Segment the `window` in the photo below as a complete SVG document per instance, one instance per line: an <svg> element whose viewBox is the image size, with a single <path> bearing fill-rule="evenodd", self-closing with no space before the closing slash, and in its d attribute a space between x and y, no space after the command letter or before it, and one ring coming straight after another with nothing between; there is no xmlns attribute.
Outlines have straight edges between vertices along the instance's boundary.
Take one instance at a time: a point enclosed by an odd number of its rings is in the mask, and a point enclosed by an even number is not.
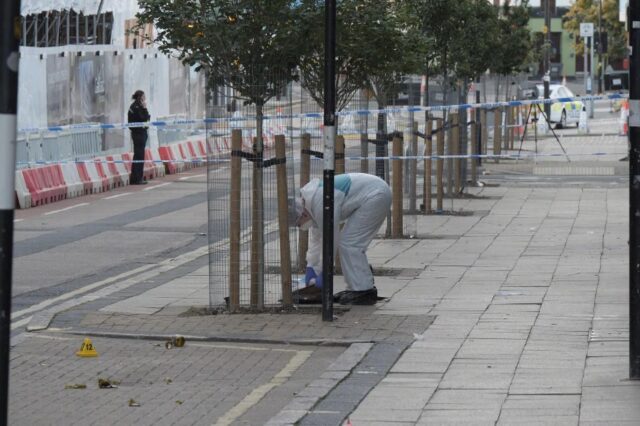
<svg viewBox="0 0 640 426"><path fill-rule="evenodd" d="M22 23L22 35L21 46L46 47L85 44L93 45L100 44L111 44L113 24L113 12L107 12L96 15L85 15L72 10L48 11L21 17Z"/></svg>

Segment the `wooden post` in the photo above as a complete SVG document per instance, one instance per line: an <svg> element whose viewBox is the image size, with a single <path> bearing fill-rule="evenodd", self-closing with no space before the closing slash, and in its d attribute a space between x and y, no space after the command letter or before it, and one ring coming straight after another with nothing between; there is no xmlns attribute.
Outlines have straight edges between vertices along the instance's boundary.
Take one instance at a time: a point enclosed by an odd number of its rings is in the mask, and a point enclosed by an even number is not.
<svg viewBox="0 0 640 426"><path fill-rule="evenodd" d="M286 163L276 164L278 211L280 258L281 284L282 294L282 305L287 306L292 305L292 281L291 258L288 218L288 193L287 182ZM284 135L275 135L275 147L276 159L286 161L286 143Z"/></svg>
<svg viewBox="0 0 640 426"><path fill-rule="evenodd" d="M308 133L303 133L301 140L301 154L300 177L300 188L304 187L310 180L310 154L307 154L311 147L311 135ZM298 271L302 273L306 268L306 255L308 248L308 231L304 231L299 229L298 232L299 239L298 244L299 251L298 258Z"/></svg>
<svg viewBox="0 0 640 426"><path fill-rule="evenodd" d="M505 107L505 118L504 139L502 142L503 150L508 150L510 146L510 128L509 126L511 118L510 116L511 114L511 108L509 107Z"/></svg>
<svg viewBox="0 0 640 426"><path fill-rule="evenodd" d="M501 139L502 125L501 127L502 122L501 118L502 114L501 108L496 108L494 111L494 126L493 149L493 153L495 157L494 159L497 164L499 161L498 157L501 153Z"/></svg>
<svg viewBox="0 0 640 426"><path fill-rule="evenodd" d="M367 158L368 156L368 134L363 132L360 136L361 147L360 148L360 155L362 158L360 162L360 173L369 173L369 166Z"/></svg>
<svg viewBox="0 0 640 426"><path fill-rule="evenodd" d="M449 158L447 158L446 163L446 192L447 196L452 197L453 195L454 168L454 164L452 156L454 152L454 132L453 134L454 117L455 113L450 113L448 117L448 121L447 142L447 148L446 152Z"/></svg>
<svg viewBox="0 0 640 426"><path fill-rule="evenodd" d="M444 190L443 185L443 172L444 160L442 157L444 154L444 131L443 126L444 122L443 119L436 119L437 139L437 144L436 149L438 158L436 162L436 178L437 192L436 211L441 212L443 209L443 194Z"/></svg>
<svg viewBox="0 0 640 426"><path fill-rule="evenodd" d="M452 113L453 137L453 144L451 154L456 156L460 155L461 151L461 135L462 131L461 127L460 113L456 113L454 116ZM454 191L456 195L460 193L462 189L462 161L460 158L456 158L453 160L454 168Z"/></svg>
<svg viewBox="0 0 640 426"><path fill-rule="evenodd" d="M471 124L470 134L471 158L470 160L471 164L471 182L473 186L477 186L477 156L478 152L477 135L477 124L474 120ZM473 115L475 118L475 111Z"/></svg>
<svg viewBox="0 0 640 426"><path fill-rule="evenodd" d="M240 302L240 245L241 223L241 185L242 157L232 154L230 168L230 204L229 247L230 251L229 264L229 308L232 312L238 309ZM232 152L239 152L242 148L242 132L239 128L232 131L231 146Z"/></svg>
<svg viewBox="0 0 640 426"><path fill-rule="evenodd" d="M433 150L432 135L433 121L429 118L427 112L427 116L425 130L425 137L424 141L425 145L424 154L426 158L424 161L424 171L423 202L425 215L432 213L432 182L433 158L432 160Z"/></svg>
<svg viewBox="0 0 640 426"><path fill-rule="evenodd" d="M487 155L488 135L488 131L487 110L482 108L480 116L481 120L481 152L483 155Z"/></svg>
<svg viewBox="0 0 640 426"><path fill-rule="evenodd" d="M511 114L510 115L510 128L509 126L510 132L509 130L510 138L509 149L512 150L514 149L516 132L516 124L517 112L516 107L510 107Z"/></svg>
<svg viewBox="0 0 640 426"><path fill-rule="evenodd" d="M408 161L409 166L408 170L410 174L409 179L409 189L410 195L409 210L411 214L416 214L417 208L417 166L418 162L415 158L418 154L418 134L417 134L419 127L417 121L413 121L411 129L411 154L414 158Z"/></svg>
<svg viewBox="0 0 640 426"><path fill-rule="evenodd" d="M403 235L403 161L400 159L394 159L392 162L392 217L392 238L401 238ZM393 137L392 148L392 155L395 157L401 157L403 152L403 143L401 135L396 135Z"/></svg>
<svg viewBox="0 0 640 426"><path fill-rule="evenodd" d="M344 174L345 172L345 161L344 157L345 151L345 140L343 135L336 136L335 157L335 175Z"/></svg>

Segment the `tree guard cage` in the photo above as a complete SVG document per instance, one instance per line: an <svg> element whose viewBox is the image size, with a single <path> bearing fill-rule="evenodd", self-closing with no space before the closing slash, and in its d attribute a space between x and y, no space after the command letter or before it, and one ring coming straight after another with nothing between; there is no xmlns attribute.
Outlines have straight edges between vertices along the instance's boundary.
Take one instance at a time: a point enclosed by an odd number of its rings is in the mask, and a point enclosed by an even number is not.
<svg viewBox="0 0 640 426"><path fill-rule="evenodd" d="M209 286L210 308L226 307L233 312L244 307L258 309L292 304L291 292L296 289L297 277L294 273L296 263L297 231L288 220L289 206L295 194L292 118L292 100L290 86L286 84L260 108L249 100L252 94L240 93L233 88L209 82L207 137L208 161L207 175L210 275Z"/></svg>
<svg viewBox="0 0 640 426"><path fill-rule="evenodd" d="M264 121L256 120L258 112L255 104L246 102L235 89L211 83L207 105L208 176L210 267L210 307L226 307L233 311L242 308L259 309L298 303L287 294L305 285L300 281L305 271L309 236L285 221L291 199L299 195L299 189L314 178L321 178L323 173L322 109L298 82L290 83L263 105ZM468 136L476 133L475 113L467 109L451 109L444 120L441 111L427 112L402 105L378 109L378 104L365 90L355 95L338 114L335 153L335 174L361 172L378 175L382 169L392 191L392 205L387 225L381 226L378 238L420 238L426 235L426 229L419 229L420 216L434 214L459 214L453 210L453 199L463 196L467 185L466 168L475 162L465 161L459 156L469 152L476 154L477 148L464 145L476 139ZM259 155L257 137L261 123L264 150ZM334 265L336 276L341 276L339 251ZM470 173L478 179L476 166ZM262 184L255 178L260 172Z"/></svg>

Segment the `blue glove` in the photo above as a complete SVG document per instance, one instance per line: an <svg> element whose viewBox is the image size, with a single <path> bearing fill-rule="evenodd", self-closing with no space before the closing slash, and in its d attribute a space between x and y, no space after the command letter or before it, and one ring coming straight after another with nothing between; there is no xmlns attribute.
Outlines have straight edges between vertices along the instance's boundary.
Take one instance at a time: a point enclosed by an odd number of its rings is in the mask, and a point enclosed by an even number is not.
<svg viewBox="0 0 640 426"><path fill-rule="evenodd" d="M308 285L312 279L315 279L317 284L318 277L313 268L313 267L308 266L306 269L305 280L305 284Z"/></svg>
<svg viewBox="0 0 640 426"><path fill-rule="evenodd" d="M316 282L315 286L318 288L322 288L323 286L323 275L322 273L316 276Z"/></svg>

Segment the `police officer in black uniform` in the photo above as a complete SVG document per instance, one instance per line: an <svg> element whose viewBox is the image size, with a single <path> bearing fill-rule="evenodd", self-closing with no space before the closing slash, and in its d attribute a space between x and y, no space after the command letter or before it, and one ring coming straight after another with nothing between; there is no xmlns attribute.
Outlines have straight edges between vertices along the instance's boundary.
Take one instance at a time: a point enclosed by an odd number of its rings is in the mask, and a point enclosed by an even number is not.
<svg viewBox="0 0 640 426"><path fill-rule="evenodd" d="M133 145L133 162L130 179L130 184L135 185L148 184L143 175L146 142L148 137L147 127L137 127L135 128L130 128ZM145 95L142 90L137 90L132 96L133 102L130 107L128 113L128 122L133 123L146 122L150 120L150 115L147 109Z"/></svg>

